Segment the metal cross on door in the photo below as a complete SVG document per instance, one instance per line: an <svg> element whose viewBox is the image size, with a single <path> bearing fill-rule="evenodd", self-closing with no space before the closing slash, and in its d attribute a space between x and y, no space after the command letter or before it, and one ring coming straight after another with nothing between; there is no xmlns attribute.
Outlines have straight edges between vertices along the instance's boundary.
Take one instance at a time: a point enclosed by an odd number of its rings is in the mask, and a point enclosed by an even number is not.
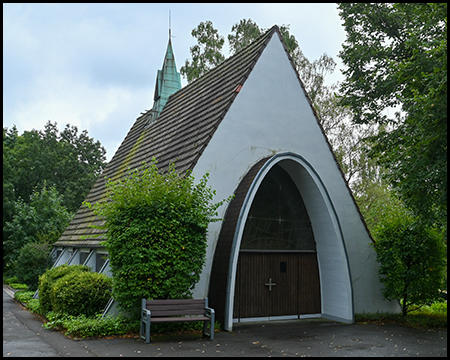
<svg viewBox="0 0 450 360"><path fill-rule="evenodd" d="M269 282L264 284L269 287L269 291L272 291L272 286L275 286L276 284L277 283L272 283L272 278L269 278Z"/></svg>

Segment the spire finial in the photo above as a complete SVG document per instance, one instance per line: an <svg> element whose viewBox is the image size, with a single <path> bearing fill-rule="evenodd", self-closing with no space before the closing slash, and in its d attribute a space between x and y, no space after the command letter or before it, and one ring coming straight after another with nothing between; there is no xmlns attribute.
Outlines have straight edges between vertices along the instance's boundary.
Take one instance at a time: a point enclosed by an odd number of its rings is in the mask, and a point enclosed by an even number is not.
<svg viewBox="0 0 450 360"><path fill-rule="evenodd" d="M171 37L171 12L169 8L169 41Z"/></svg>

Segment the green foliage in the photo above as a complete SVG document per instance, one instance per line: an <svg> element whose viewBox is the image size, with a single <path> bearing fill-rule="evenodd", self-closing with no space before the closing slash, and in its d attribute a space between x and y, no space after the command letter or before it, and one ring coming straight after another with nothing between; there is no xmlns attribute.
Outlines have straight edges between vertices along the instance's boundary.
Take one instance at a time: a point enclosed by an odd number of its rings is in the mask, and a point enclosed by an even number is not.
<svg viewBox="0 0 450 360"><path fill-rule="evenodd" d="M346 78L341 85L342 96L339 103L352 109L354 124L383 124L384 130L372 138L372 151L368 154L387 170L386 177L405 202L425 224L446 228L447 208L447 3L341 3L338 8L348 37L339 56L347 68L342 72Z"/></svg>
<svg viewBox="0 0 450 360"><path fill-rule="evenodd" d="M20 282L22 282L28 285L30 290L37 290L38 286L39 276L43 274L47 269L51 268L53 262L53 258L51 255L52 246L47 243L28 243L21 248L16 264L16 268L15 272Z"/></svg>
<svg viewBox="0 0 450 360"><path fill-rule="evenodd" d="M40 310L40 306L39 299L29 299L26 303L26 307L29 311L34 312L32 313L42 314Z"/></svg>
<svg viewBox="0 0 450 360"><path fill-rule="evenodd" d="M3 229L7 221L11 221L14 215L14 203L16 199L15 187L14 185L16 178L13 170L15 166L15 155L13 149L17 142L18 136L17 128L15 126L11 129L3 128Z"/></svg>
<svg viewBox="0 0 450 360"><path fill-rule="evenodd" d="M22 135L18 135L16 127L10 130L3 128L4 148L5 153L3 159L4 163L10 171L8 175L8 182L12 187L14 196L11 200L16 201L19 197L27 201L35 188L41 189L45 181L56 188L59 193L64 195L64 201L62 205L72 212L76 212L98 176L106 165L105 160L106 151L100 143L89 137L85 129L79 134L76 126L67 125L60 133L56 123L48 121L43 130L37 130L25 131Z"/></svg>
<svg viewBox="0 0 450 360"><path fill-rule="evenodd" d="M67 226L73 216L71 215L62 204L62 197L54 187L47 188L45 184L39 191L36 187L31 195L29 204L21 199L15 202L14 209L15 215L11 222L7 222L4 229L8 235L7 239L3 242L4 252L3 256L7 263L17 260L22 247L29 243L35 243L39 242L39 236L43 236L43 234L53 234L57 238Z"/></svg>
<svg viewBox="0 0 450 360"><path fill-rule="evenodd" d="M77 273L90 271L89 267L82 265L71 265L63 264L63 265L47 270L44 274L39 277L39 299L40 307L42 314L46 314L48 312L52 310L52 289L57 280L73 272Z"/></svg>
<svg viewBox="0 0 450 360"><path fill-rule="evenodd" d="M374 245L377 255L377 260L380 264L379 272L380 280L384 285L383 296L388 299L397 299L401 301L403 315L414 310L419 306L426 305L440 298L439 291L443 285L445 266L445 248L443 243L442 234L434 229L426 228L406 211L396 213L391 217L386 216L373 233L376 241Z"/></svg>
<svg viewBox="0 0 450 360"><path fill-rule="evenodd" d="M7 285L11 285L12 283L16 283L18 282L18 278L17 276L13 276L13 277L6 278L2 281Z"/></svg>
<svg viewBox="0 0 450 360"><path fill-rule="evenodd" d="M20 248L25 244L36 239L36 234L39 230L44 234L51 233L56 236L61 232L61 227L55 226L53 217L62 207L67 214L76 212L99 175L106 166L105 150L101 143L89 137L86 129L79 134L77 127L67 124L63 131L59 132L56 124L49 121L45 126L44 130L31 130L19 135L16 126L11 129L3 128L3 239L11 241L3 249L3 269L11 273L11 263L18 255ZM53 211L53 214L43 214L39 208L34 213L29 207L33 201L33 195L45 190L54 188L56 193L61 194L58 207L51 206L43 208Z"/></svg>
<svg viewBox="0 0 450 360"><path fill-rule="evenodd" d="M198 281L205 261L207 228L210 222L216 221L217 209L224 201L212 204L214 193L207 185L208 173L203 177L198 184L194 184L194 177L188 174L182 175L178 174L172 165L167 173L159 175L155 159L150 166L145 165L116 181L107 181L107 187L110 201L95 204L94 210L100 217L105 219L105 227L107 231L107 240L105 246L109 253L110 264L114 281L113 296L124 310L133 312L140 308L141 299L189 298L193 288Z"/></svg>
<svg viewBox="0 0 450 360"><path fill-rule="evenodd" d="M24 304L25 304L26 308L32 312L40 314L40 312L39 299L33 299L33 297L35 293L35 291L24 290L20 290L16 292L15 291L14 298L17 300Z"/></svg>
<svg viewBox="0 0 450 360"><path fill-rule="evenodd" d="M192 30L191 35L197 39L198 44L191 47L190 50L192 58L191 63L187 60L185 61L185 65L180 68L180 73L187 78L188 82L189 82L205 74L207 71L221 63L225 58L221 51L224 44L224 37L218 34L218 30L214 28L211 21L204 22L201 22L196 28Z"/></svg>
<svg viewBox="0 0 450 360"><path fill-rule="evenodd" d="M35 292L35 291L24 290L20 290L14 293L14 298L21 302L28 302L34 296Z"/></svg>
<svg viewBox="0 0 450 360"><path fill-rule="evenodd" d="M29 287L25 284L17 283L11 283L10 286L14 289L22 289L27 290L28 288Z"/></svg>
<svg viewBox="0 0 450 360"><path fill-rule="evenodd" d="M229 43L231 53L233 54L247 46L256 39L263 33L263 29L260 29L258 25L250 19L243 19L238 23L236 23L232 26L231 31L227 38Z"/></svg>
<svg viewBox="0 0 450 360"><path fill-rule="evenodd" d="M43 325L46 329L57 329L62 328L66 330L65 335L81 338L90 337L116 335L123 335L131 333L139 333L140 321L118 316L119 317L106 317L102 318L100 314L89 317L82 315L76 316L63 314L61 313L49 312L47 315L48 322Z"/></svg>
<svg viewBox="0 0 450 360"><path fill-rule="evenodd" d="M439 301L428 306L424 306L414 311L409 313L405 317L401 314L383 313L371 313L355 314L355 322L364 324L371 323L379 324L390 323L395 323L400 325L418 329L447 329L447 303Z"/></svg>
<svg viewBox="0 0 450 360"><path fill-rule="evenodd" d="M400 217L407 213L405 206L397 196L395 196L395 192L389 191L388 185L381 181L380 182L370 181L370 178L363 192L362 190L355 198L370 232L373 233L377 227L387 219Z"/></svg>
<svg viewBox="0 0 450 360"><path fill-rule="evenodd" d="M68 274L56 280L52 286L50 295L52 308L53 311L75 316L81 315L92 316L103 310L111 296L112 279L106 275L95 272L82 272L76 271Z"/></svg>

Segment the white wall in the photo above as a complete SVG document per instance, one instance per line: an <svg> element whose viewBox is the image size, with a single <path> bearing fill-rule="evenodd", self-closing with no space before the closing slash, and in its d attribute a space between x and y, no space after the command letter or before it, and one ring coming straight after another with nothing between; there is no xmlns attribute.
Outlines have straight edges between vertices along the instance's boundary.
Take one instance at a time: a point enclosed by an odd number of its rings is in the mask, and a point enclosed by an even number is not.
<svg viewBox="0 0 450 360"><path fill-rule="evenodd" d="M261 158L281 153L290 152L300 155L313 169L327 191L343 236L349 261L352 283L355 312L394 311L398 310L398 304L382 300L373 251L368 245L371 241L366 231L318 124L279 39L275 33L270 41L222 122L198 162L193 172L198 179L207 171L211 172L209 184L217 191L216 200L218 201L231 195L249 169ZM195 297L207 297L209 280L214 251L220 228L220 223L212 223L209 229L208 258L201 279L194 292ZM220 216L224 217L225 207L220 208ZM318 259L327 249L322 249ZM308 196L302 192L302 197Z"/></svg>

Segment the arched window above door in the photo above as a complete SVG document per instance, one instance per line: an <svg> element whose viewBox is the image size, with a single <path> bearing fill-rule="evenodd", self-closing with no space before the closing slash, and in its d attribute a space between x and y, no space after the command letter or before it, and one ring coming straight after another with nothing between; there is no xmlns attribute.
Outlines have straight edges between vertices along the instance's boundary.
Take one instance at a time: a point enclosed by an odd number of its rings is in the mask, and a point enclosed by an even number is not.
<svg viewBox="0 0 450 360"><path fill-rule="evenodd" d="M278 165L274 165L265 177L256 193L247 218L241 242L240 250L273 250L296 251L315 251L316 249L311 223L305 206L303 200L297 187L287 172Z"/></svg>

